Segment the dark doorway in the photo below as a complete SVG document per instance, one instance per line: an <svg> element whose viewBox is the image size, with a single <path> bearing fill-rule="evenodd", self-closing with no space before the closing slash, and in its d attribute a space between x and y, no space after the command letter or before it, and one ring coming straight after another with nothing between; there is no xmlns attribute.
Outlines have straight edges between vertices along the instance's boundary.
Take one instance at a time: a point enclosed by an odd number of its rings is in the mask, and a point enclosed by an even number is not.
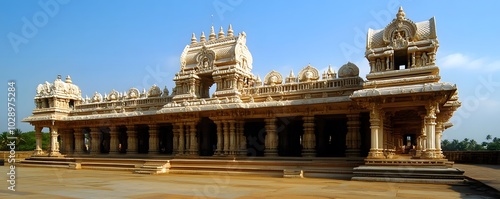
<svg viewBox="0 0 500 199"><path fill-rule="evenodd" d="M366 112L360 114L360 132L361 136L360 139L361 144L360 149L360 153L361 157L367 157L370 149L371 147L371 132L369 118L370 117L368 112Z"/></svg>
<svg viewBox="0 0 500 199"><path fill-rule="evenodd" d="M160 125L158 133L159 145L160 153L163 154L172 154L173 150L173 128L172 124L168 124L164 125Z"/></svg>
<svg viewBox="0 0 500 199"><path fill-rule="evenodd" d="M247 144L247 156L264 156L265 144L265 134L266 136L265 124L264 119L251 119L253 120L249 120L245 121L244 128L244 136L246 136Z"/></svg>
<svg viewBox="0 0 500 199"><path fill-rule="evenodd" d="M126 153L127 145L127 138L128 140L127 134L127 130L125 126L121 126L117 128L118 132L118 149L119 153Z"/></svg>
<svg viewBox="0 0 500 199"><path fill-rule="evenodd" d="M347 119L345 115L326 115L324 116L318 116L315 121L316 125L315 132L316 130L317 157L345 157L346 144L347 124Z"/></svg>
<svg viewBox="0 0 500 199"><path fill-rule="evenodd" d="M299 117L285 117L281 118L278 118L277 121L278 147L278 156L291 156L300 157L302 150L302 143L303 127L303 120Z"/></svg>
<svg viewBox="0 0 500 199"><path fill-rule="evenodd" d="M214 151L217 145L217 127L215 123L207 117L203 117L198 124L197 131L199 147L199 155L202 156L212 156L214 155Z"/></svg>
<svg viewBox="0 0 500 199"><path fill-rule="evenodd" d="M143 154L148 153L149 147L149 127L146 125L138 125L136 130L137 130L138 148L138 153L142 153Z"/></svg>
<svg viewBox="0 0 500 199"><path fill-rule="evenodd" d="M100 153L109 153L110 145L110 138L109 129L107 128L100 128Z"/></svg>

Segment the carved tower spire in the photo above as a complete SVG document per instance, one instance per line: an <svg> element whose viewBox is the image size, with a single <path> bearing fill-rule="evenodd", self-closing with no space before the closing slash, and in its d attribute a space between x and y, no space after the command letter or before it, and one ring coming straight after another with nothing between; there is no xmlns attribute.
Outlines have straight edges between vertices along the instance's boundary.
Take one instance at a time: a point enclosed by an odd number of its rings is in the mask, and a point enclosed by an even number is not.
<svg viewBox="0 0 500 199"><path fill-rule="evenodd" d="M197 43L197 39L194 32L193 34L192 32L191 44L193 44Z"/></svg>
<svg viewBox="0 0 500 199"><path fill-rule="evenodd" d="M205 42L206 41L206 37L203 31L202 32L200 38L200 42Z"/></svg>
<svg viewBox="0 0 500 199"><path fill-rule="evenodd" d="M229 23L228 32L227 30L227 35L228 37L232 37L234 34L232 27L231 23L230 25Z"/></svg>
<svg viewBox="0 0 500 199"><path fill-rule="evenodd" d="M216 39L215 31L214 30L214 26L211 26L211 31L209 37L209 41L211 41Z"/></svg>
<svg viewBox="0 0 500 199"><path fill-rule="evenodd" d="M225 34L221 25L220 30L218 34L218 39L221 39L225 37Z"/></svg>

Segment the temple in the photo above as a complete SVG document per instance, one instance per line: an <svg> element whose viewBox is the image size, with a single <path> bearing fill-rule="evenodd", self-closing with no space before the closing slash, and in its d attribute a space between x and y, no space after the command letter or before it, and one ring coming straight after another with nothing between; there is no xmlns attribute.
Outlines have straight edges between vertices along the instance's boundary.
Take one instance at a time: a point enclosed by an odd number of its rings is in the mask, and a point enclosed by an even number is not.
<svg viewBox="0 0 500 199"><path fill-rule="evenodd" d="M141 91L135 87L123 92L112 90L104 94L96 92L93 96L83 98L79 88L68 75L65 80L59 75L53 83L46 82L37 87L34 101L36 105L32 115L22 120L35 126L37 143L34 156L97 157L146 157L152 155L170 157L236 156L297 157L360 157L368 164L386 163L390 160L421 161L446 161L440 147L442 132L453 125L449 121L453 113L460 105L455 84L440 82L439 68L436 64L436 53L439 46L434 18L416 23L406 18L404 11L400 8L395 18L383 30L368 30L365 55L369 63L370 71L365 80L359 76L359 67L349 62L339 67L337 73L331 66L324 72L310 65L305 66L295 75L293 71L285 76L273 70L262 79L252 73L253 58L247 46L245 31L236 35L230 25L225 33L222 26L217 34L212 26L207 39L203 32L198 40L193 32L190 42L180 54L180 69L174 76L175 86L171 91L155 85ZM42 151L41 134L43 128L50 129L51 142L47 153Z"/></svg>

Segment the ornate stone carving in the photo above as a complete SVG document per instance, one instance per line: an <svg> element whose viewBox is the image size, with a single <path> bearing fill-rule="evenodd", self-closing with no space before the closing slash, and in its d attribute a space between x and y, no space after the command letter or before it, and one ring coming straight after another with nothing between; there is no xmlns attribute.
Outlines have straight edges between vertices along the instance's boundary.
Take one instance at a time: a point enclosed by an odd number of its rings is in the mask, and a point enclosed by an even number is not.
<svg viewBox="0 0 500 199"><path fill-rule="evenodd" d="M162 95L161 89L156 85L154 83L153 87L152 85L148 91L148 95L146 96L151 97L158 97Z"/></svg>
<svg viewBox="0 0 500 199"><path fill-rule="evenodd" d="M204 45L203 45L200 52L197 54L196 59L197 63L198 63L196 67L198 69L207 69L213 67L214 62L216 55L214 51L212 50L206 49L208 48Z"/></svg>
<svg viewBox="0 0 500 199"><path fill-rule="evenodd" d="M96 91L91 99L91 102L94 103L101 102L102 100L103 99L101 94L97 92Z"/></svg>
<svg viewBox="0 0 500 199"><path fill-rule="evenodd" d="M401 6L395 18L384 30L383 35L383 39L386 44L390 43L393 47L397 49L406 47L409 41L413 41L417 31L417 27L415 23L405 18L405 14Z"/></svg>
<svg viewBox="0 0 500 199"><path fill-rule="evenodd" d="M264 79L264 84L267 85L273 85L282 84L283 79L281 74L278 72L273 70L267 74Z"/></svg>
<svg viewBox="0 0 500 199"><path fill-rule="evenodd" d="M305 67L299 72L298 77L300 82L304 82L309 81L318 80L320 76L319 77L319 73L317 69L309 65L308 65Z"/></svg>
<svg viewBox="0 0 500 199"><path fill-rule="evenodd" d="M127 98L130 99L135 99L140 97L140 93L138 89L134 88L131 88L127 93Z"/></svg>
<svg viewBox="0 0 500 199"><path fill-rule="evenodd" d="M115 90L113 89L107 97L107 99L105 100L110 101L115 101L119 99L119 93Z"/></svg>

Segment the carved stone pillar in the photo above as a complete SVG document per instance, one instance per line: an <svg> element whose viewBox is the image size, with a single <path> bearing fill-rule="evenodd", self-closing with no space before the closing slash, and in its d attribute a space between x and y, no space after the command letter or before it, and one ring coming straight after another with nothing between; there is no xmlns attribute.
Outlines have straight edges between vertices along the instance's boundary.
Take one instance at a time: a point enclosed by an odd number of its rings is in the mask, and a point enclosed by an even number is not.
<svg viewBox="0 0 500 199"><path fill-rule="evenodd" d="M244 121L239 121L238 124L238 130L239 154L240 155L244 156L248 154L247 153L246 138L244 134Z"/></svg>
<svg viewBox="0 0 500 199"><path fill-rule="evenodd" d="M191 143L190 128L190 123L185 123L184 126L184 139L185 141L184 154L190 154Z"/></svg>
<svg viewBox="0 0 500 199"><path fill-rule="evenodd" d="M436 115L437 107L435 103L431 102L426 107L427 113L425 117L425 129L427 137L426 141L427 147L423 155L424 158L430 158L428 159L438 158L435 153L435 148L436 138L435 140Z"/></svg>
<svg viewBox="0 0 500 199"><path fill-rule="evenodd" d="M158 146L159 148L158 137L158 125L156 124L150 124L149 127L149 148L148 153L151 154L155 154L159 153Z"/></svg>
<svg viewBox="0 0 500 199"><path fill-rule="evenodd" d="M118 136L118 128L115 126L111 126L109 127L110 141L109 154L118 154L118 147L119 143Z"/></svg>
<svg viewBox="0 0 500 199"><path fill-rule="evenodd" d="M76 155L80 155L83 154L83 149L84 145L83 138L83 129L81 128L76 128L74 129L75 145L75 150L74 154Z"/></svg>
<svg viewBox="0 0 500 199"><path fill-rule="evenodd" d="M217 127L217 144L216 153L215 151L214 155L221 155L223 153L223 149L222 151L224 145L223 144L223 124L220 120L216 120L215 123Z"/></svg>
<svg viewBox="0 0 500 199"><path fill-rule="evenodd" d="M265 142L265 148L264 155L267 156L277 156L277 149L278 137L276 131L276 118L269 118L265 119L266 124L265 127L266 131Z"/></svg>
<svg viewBox="0 0 500 199"><path fill-rule="evenodd" d="M304 116L303 119L303 125L304 131L302 143L303 148L302 151L302 156L307 157L312 157L316 155L315 146L316 148L316 143L314 129L315 124L314 123L314 116Z"/></svg>
<svg viewBox="0 0 500 199"><path fill-rule="evenodd" d="M224 142L224 148L223 153L224 155L228 155L229 153L229 143L230 145L229 136L229 122L224 122L224 139L223 144Z"/></svg>
<svg viewBox="0 0 500 199"><path fill-rule="evenodd" d="M230 127L229 128L230 133L229 136L229 154L234 155L236 154L236 135L235 129L236 130L235 126L235 122L237 121L231 120L229 122Z"/></svg>
<svg viewBox="0 0 500 199"><path fill-rule="evenodd" d="M346 138L346 143L347 147L346 154L347 157L359 157L360 155L360 149L361 143L360 136L361 138L360 129L360 117L358 112L357 114L353 114L347 115L348 120L347 122L348 132Z"/></svg>
<svg viewBox="0 0 500 199"><path fill-rule="evenodd" d="M380 121L378 133L378 148L381 150L382 154L386 148L385 146L386 142L385 141L386 137L384 136L385 134L385 113L383 110L379 110L379 114L380 118L379 121Z"/></svg>
<svg viewBox="0 0 500 199"><path fill-rule="evenodd" d="M190 131L185 133L188 134L189 132L190 137L190 146L189 151L191 155L198 155L198 144L196 134L197 131L196 126L196 122L192 122L190 123L189 124L189 130Z"/></svg>
<svg viewBox="0 0 500 199"><path fill-rule="evenodd" d="M42 131L43 127L39 126L35 126L35 131L36 143L36 147L34 151L34 156L43 155L42 144Z"/></svg>
<svg viewBox="0 0 500 199"><path fill-rule="evenodd" d="M376 105L372 105L370 112L370 119L371 139L371 147L368 156L368 158L383 158L383 154L381 149L379 145L379 139L381 139L379 136L379 132L381 124L380 118L380 111Z"/></svg>
<svg viewBox="0 0 500 199"><path fill-rule="evenodd" d="M435 142L436 148L435 150L436 158L445 158L442 151L441 144L442 134L444 127L442 122L437 122L436 129L435 128L436 135Z"/></svg>
<svg viewBox="0 0 500 199"><path fill-rule="evenodd" d="M175 124L173 126L172 132L173 130L173 144L172 148L173 150L172 155L174 155L178 154L179 150L179 146L178 148L179 142L179 126Z"/></svg>
<svg viewBox="0 0 500 199"><path fill-rule="evenodd" d="M178 130L179 134L178 149L178 153L179 155L183 155L184 154L185 144L185 137L184 128L184 124L181 123L177 126L179 126Z"/></svg>
<svg viewBox="0 0 500 199"><path fill-rule="evenodd" d="M127 130L127 150L127 154L136 154L138 153L138 149L137 147L138 143L137 138L137 133L135 127L135 125L128 125L126 126Z"/></svg>
<svg viewBox="0 0 500 199"><path fill-rule="evenodd" d="M90 128L91 130L90 134L91 136L91 148L90 153L91 155L95 155L100 154L100 141L101 141L99 137L100 137L101 132L99 127L92 127Z"/></svg>
<svg viewBox="0 0 500 199"><path fill-rule="evenodd" d="M61 156L61 155L59 151L59 144L57 139L58 137L58 129L56 126L52 126L50 129L50 142L51 146L49 152L49 156Z"/></svg>

